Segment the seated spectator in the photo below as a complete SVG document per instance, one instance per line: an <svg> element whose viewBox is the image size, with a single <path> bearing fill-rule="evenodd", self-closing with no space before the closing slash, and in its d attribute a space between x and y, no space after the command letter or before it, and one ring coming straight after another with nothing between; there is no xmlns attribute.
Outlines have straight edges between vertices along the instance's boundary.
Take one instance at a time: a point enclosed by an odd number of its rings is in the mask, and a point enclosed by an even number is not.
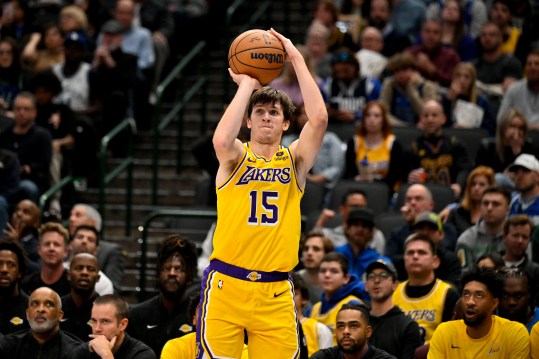
<svg viewBox="0 0 539 359"><path fill-rule="evenodd" d="M14 100L21 88L21 73L19 47L15 39L10 37L0 38L0 107L4 112L12 110Z"/></svg>
<svg viewBox="0 0 539 359"><path fill-rule="evenodd" d="M320 301L313 306L309 316L328 326L331 330L333 334L333 343L336 344L335 327L337 314L342 305L348 303L353 303L364 304L362 298L366 298L367 295L365 291L364 284L356 276L349 273L349 266L348 261L344 255L332 252L325 255L320 263L319 279L325 292Z"/></svg>
<svg viewBox="0 0 539 359"><path fill-rule="evenodd" d="M390 21L392 2L391 0L372 0L370 6L370 11L368 15L368 24L378 29L383 35L383 48L381 52L386 58L392 57L394 55L401 52L406 48L411 45L411 41L407 34L401 33L397 31Z"/></svg>
<svg viewBox="0 0 539 359"><path fill-rule="evenodd" d="M364 1L350 0L342 0L339 5L339 15L338 20L343 28L346 32L350 34L353 42L356 48L360 48L360 38L366 27L365 10L367 10Z"/></svg>
<svg viewBox="0 0 539 359"><path fill-rule="evenodd" d="M368 102L363 112L363 119L356 128L356 133L347 143L345 170L343 178L350 179L360 182L385 181L391 190L397 188L403 181L405 166L403 154L403 149L400 143L392 133L388 116L384 107L380 102Z"/></svg>
<svg viewBox="0 0 539 359"><path fill-rule="evenodd" d="M416 68L422 76L429 80L437 83L442 87L448 87L450 83L454 67L460 62L460 58L454 49L442 46L442 24L438 21L431 19L427 19L422 26L421 35L421 43L408 48L405 50L413 55L416 59Z"/></svg>
<svg viewBox="0 0 539 359"><path fill-rule="evenodd" d="M530 335L531 359L535 359L539 358L539 324L536 324L532 329Z"/></svg>
<svg viewBox="0 0 539 359"><path fill-rule="evenodd" d="M415 0L392 0L392 6L390 22L397 32L408 35L412 43L415 43L420 33L421 29L426 17L426 8L423 1Z"/></svg>
<svg viewBox="0 0 539 359"><path fill-rule="evenodd" d="M305 334L305 338L307 341L308 355L310 356L319 350L331 347L333 344L333 335L330 329L325 325L312 318L306 317L303 314L304 308L310 299L308 289L302 278L297 275L293 275L292 277L294 285L294 300L296 307L299 322L301 325Z"/></svg>
<svg viewBox="0 0 539 359"><path fill-rule="evenodd" d="M9 217L10 208L14 201L13 196L18 192L20 185L20 177L21 169L17 154L11 151L0 148L0 233L6 227Z"/></svg>
<svg viewBox="0 0 539 359"><path fill-rule="evenodd" d="M404 311L406 315L417 322L420 328L420 333L423 340L428 343L436 329L441 323L451 320L454 308L459 295L452 285L436 278L435 270L439 265L439 259L436 253L435 244L429 237L415 233L406 240L404 259L408 280L400 283L393 294L393 303Z"/></svg>
<svg viewBox="0 0 539 359"><path fill-rule="evenodd" d="M416 61L412 55L408 53L400 53L391 57L387 65L386 70L392 74L383 81L380 97L380 101L389 112L392 124L397 125L415 126L425 102L436 98L437 87L435 83L424 79L418 72L416 66Z"/></svg>
<svg viewBox="0 0 539 359"><path fill-rule="evenodd" d="M443 323L437 328L430 342L428 358L445 358L454 357L456 352L462 352L473 358L488 356L488 352L495 346L498 357L529 359L530 346L528 333L522 324L505 319L493 314L498 307L502 296L502 286L501 281L494 271L485 269L471 272L462 278L462 304L464 308L464 320L454 320Z"/></svg>
<svg viewBox="0 0 539 359"><path fill-rule="evenodd" d="M433 100L429 100L424 104L420 119L418 126L422 131L422 135L412 142L409 160L410 170L408 176L408 183L412 184L422 182L421 174L426 173L426 182L440 184L450 186L453 191L455 198L459 198L465 185L469 170L471 169L471 164L464 146L454 135L450 137L444 134L443 130L443 126L447 120L440 103Z"/></svg>
<svg viewBox="0 0 539 359"><path fill-rule="evenodd" d="M70 293L62 297L62 308L64 315L60 324L61 329L75 335L82 341L87 341L92 331L89 324L93 302L99 295L96 291L96 284L100 278L98 263L94 255L87 253L79 253L74 255L71 261L68 274L68 278L71 288Z"/></svg>
<svg viewBox="0 0 539 359"><path fill-rule="evenodd" d="M479 268L487 268L495 271L500 270L505 267L505 263L502 257L502 256L497 253L488 253L480 256L476 261L475 265Z"/></svg>
<svg viewBox="0 0 539 359"><path fill-rule="evenodd" d="M95 48L94 36L93 29L90 29L87 15L84 9L77 5L69 5L62 8L59 15L59 24L63 34L67 34L71 32L77 32L83 34L86 38L87 42L86 45L89 52L92 52Z"/></svg>
<svg viewBox="0 0 539 359"><path fill-rule="evenodd" d="M398 285L397 272L391 263L379 260L371 263L367 266L366 273L367 277L365 283L366 289L371 298L370 323L372 327L372 333L369 339L369 343L395 356L400 359L412 358L415 351L423 342L420 333L419 327L417 323L409 317L405 315L401 309L393 304L392 296Z"/></svg>
<svg viewBox="0 0 539 359"><path fill-rule="evenodd" d="M332 75L325 83L323 89L328 109L329 122L328 123L328 130L336 133L341 139L346 140L355 127L362 119L363 112L367 103L370 101L378 99L380 92L380 84L377 80L368 78L360 77L360 65L353 52L343 47L332 56Z"/></svg>
<svg viewBox="0 0 539 359"><path fill-rule="evenodd" d="M520 214L526 214L535 226L539 224L539 162L535 156L528 154L520 154L509 167L509 171L513 173L516 193L514 193L511 201L509 215Z"/></svg>
<svg viewBox="0 0 539 359"><path fill-rule="evenodd" d="M8 37L14 38L18 43L22 43L30 34L32 30L29 21L31 13L28 7L28 3L25 1L11 1L3 3L2 24L0 31L0 35L2 39Z"/></svg>
<svg viewBox="0 0 539 359"><path fill-rule="evenodd" d="M346 32L342 32L340 28L336 26L340 14L338 6L333 0L318 0L313 18L313 22L317 21L324 25L330 32L330 35L328 39L328 52L334 52L344 47L352 51L357 51L357 45L355 45L351 34Z"/></svg>
<svg viewBox="0 0 539 359"><path fill-rule="evenodd" d="M497 186L491 186L484 191L481 199L480 212L480 220L472 227L463 232L459 237L457 241L457 253L460 259L463 269L470 270L481 255L489 253L498 253L503 249L503 245L502 241L504 225L509 211L509 205L511 198L510 193L504 188Z"/></svg>
<svg viewBox="0 0 539 359"><path fill-rule="evenodd" d="M0 133L0 147L13 151L17 154L21 167L21 177L19 195L23 198L28 198L37 203L40 194L46 191L49 187L49 182L50 166L52 154L52 138L49 132L43 128L35 124L35 120L37 115L36 100L35 96L28 92L21 92L16 97L14 103L14 124L5 131Z"/></svg>
<svg viewBox="0 0 539 359"><path fill-rule="evenodd" d="M527 271L521 268L507 268L500 271L503 279L503 294L498 312L498 315L503 318L520 323L526 326L528 332L531 332L532 328L539 320L539 309L535 306L534 301L535 293L532 286L532 280Z"/></svg>
<svg viewBox="0 0 539 359"><path fill-rule="evenodd" d="M478 89L476 85L476 73L475 69L471 63L458 63L454 69L451 83L447 92L444 92L441 97L441 101L447 121L445 127L474 128L482 128L488 131L491 136L495 136L496 126L496 121L488 100Z"/></svg>
<svg viewBox="0 0 539 359"><path fill-rule="evenodd" d="M381 259L390 262L390 259L381 255L373 249L368 247L368 243L372 240L374 229L374 216L372 212L369 208L361 207L352 209L349 213L346 222L345 232L347 243L335 248L335 252L343 254L348 260L350 269L350 273L360 279L363 279L366 268L371 262Z"/></svg>
<svg viewBox="0 0 539 359"><path fill-rule="evenodd" d="M142 342L130 337L126 332L129 321L128 317L129 307L127 301L118 295L114 294L109 294L95 299L92 307L90 324L92 328L92 336L90 341L81 345L72 351L71 358L76 359L88 359L97 357L102 359L113 358L119 359L136 358L154 359L157 357L150 348Z"/></svg>
<svg viewBox="0 0 539 359"><path fill-rule="evenodd" d="M41 287L32 292L29 299L27 308L26 315L30 328L24 331L20 331L11 335L0 337L0 356L4 358L21 359L34 358L38 352L41 358L64 358L71 357L71 354L75 348L82 344L80 340L71 334L60 329L60 322L63 317L62 306L60 297L54 290L45 287Z"/></svg>
<svg viewBox="0 0 539 359"><path fill-rule="evenodd" d="M461 2L463 7L463 20L465 28L465 33L472 37L474 39L478 38L480 34L482 25L487 21L487 11L485 3L480 0L466 0ZM426 15L427 18L439 18L442 16L444 5L447 0L441 0L443 1L431 2L427 8Z"/></svg>
<svg viewBox="0 0 539 359"><path fill-rule="evenodd" d="M457 236L459 236L466 230L477 223L481 216L480 205L482 196L486 188L491 187L494 183L494 172L490 167L482 166L478 166L472 170L468 176L463 196L459 204L452 205L451 208L447 207L440 213L440 217L444 220L444 223L451 223L456 230Z"/></svg>
<svg viewBox="0 0 539 359"><path fill-rule="evenodd" d="M21 59L23 66L23 68L31 74L49 69L54 65L64 63L63 40L61 30L57 24L49 24L44 26L41 32L36 32L32 33L30 39L24 48L21 54Z"/></svg>
<svg viewBox="0 0 539 359"><path fill-rule="evenodd" d="M500 107L498 114L498 122L500 122L505 114L509 109L514 108L523 114L523 119L525 119L530 130L539 130L539 106L534 100L539 94L539 48L532 48L527 56L524 72L525 72L525 78L517 81L512 84L504 95Z"/></svg>
<svg viewBox="0 0 539 359"><path fill-rule="evenodd" d="M344 156L343 143L336 134L327 130L324 134L323 143L319 153L313 166L307 175L307 181L313 183L317 183L324 186L328 194L335 186L342 175L344 164ZM308 120L305 110L305 106L302 104L296 108L290 127L286 134L282 137L281 144L287 147L293 142L299 138L299 135Z"/></svg>
<svg viewBox="0 0 539 359"><path fill-rule="evenodd" d="M68 244L70 256L64 261L64 265L68 270L70 267L70 262L75 255L81 253L88 253L95 256L99 248L99 235L95 227L90 225L81 225L76 228L74 234L70 237L69 246ZM111 294L114 292L113 282L102 272L98 269L98 278L95 287L96 292L100 295ZM119 283L117 283L115 287L119 287Z"/></svg>
<svg viewBox="0 0 539 359"><path fill-rule="evenodd" d="M38 253L41 259L41 271L34 273L23 281L22 287L26 292L30 293L41 287L49 287L61 296L66 295L70 292L70 284L67 277L68 270L64 267L63 262L68 254L67 244L68 240L68 232L60 223L47 222L40 227L40 235L39 240Z"/></svg>
<svg viewBox="0 0 539 359"><path fill-rule="evenodd" d="M514 54L516 49L517 43L521 32L519 28L513 25L513 16L516 10L515 1L509 0L493 0L490 9L490 20L499 26L503 33L504 41L502 48L502 53Z"/></svg>
<svg viewBox="0 0 539 359"><path fill-rule="evenodd" d="M157 256L157 288L160 292L153 297L132 307L129 314L130 322L130 327L127 331L132 337L141 341L150 347L159 358L162 349L168 340L179 337L193 331L192 318L187 317L187 309L189 296L187 290L196 278L197 268L197 256L195 244L175 233L166 238L163 242Z"/></svg>
<svg viewBox="0 0 539 359"><path fill-rule="evenodd" d="M319 278L319 269L322 258L328 253L334 251L334 245L332 241L326 237L320 232L312 231L305 234L301 242L301 262L304 268L296 272L298 277L302 280L304 285L308 292L308 299L311 305L319 301L323 293L323 290ZM305 308L310 307L303 303Z"/></svg>
<svg viewBox="0 0 539 359"><path fill-rule="evenodd" d="M377 79L381 78L388 61L387 57L381 53L384 45L382 32L375 27L369 26L364 29L361 34L360 50L355 54L361 66L360 71L362 77L369 77Z"/></svg>
<svg viewBox="0 0 539 359"><path fill-rule="evenodd" d="M466 31L464 10L459 0L445 0L441 13L442 33L442 44L455 50L458 54L461 61L469 61L475 58L477 54L476 44L474 38L469 35Z"/></svg>
<svg viewBox="0 0 539 359"><path fill-rule="evenodd" d="M324 80L331 76L331 63L332 55L328 48L328 43L330 35L330 31L321 23L317 21L313 21L306 31L305 44L309 50L312 57L313 66L318 76L319 76Z"/></svg>
<svg viewBox="0 0 539 359"><path fill-rule="evenodd" d="M30 328L26 319L26 310L28 307L28 296L20 287L22 277L26 274L27 268L27 258L24 250L19 243L8 240L0 240L0 267L3 279L0 283L0 323L0 332L4 335Z"/></svg>
<svg viewBox="0 0 539 359"><path fill-rule="evenodd" d="M11 216L10 222L7 223L7 227L4 231L5 237L11 240L19 242L23 247L26 252L29 261L28 266L28 274L36 272L40 270L40 258L38 253L39 239L39 234L38 229L40 225L41 212L38 206L30 200L21 200L16 204Z"/></svg>
<svg viewBox="0 0 539 359"><path fill-rule="evenodd" d="M394 359L395 357L380 349L368 344L368 340L372 332L368 310L364 305L352 303L347 303L340 308L336 316L336 346L326 349L322 349L311 356L311 359L335 359L351 357L360 358L367 358L369 357L383 359Z"/></svg>

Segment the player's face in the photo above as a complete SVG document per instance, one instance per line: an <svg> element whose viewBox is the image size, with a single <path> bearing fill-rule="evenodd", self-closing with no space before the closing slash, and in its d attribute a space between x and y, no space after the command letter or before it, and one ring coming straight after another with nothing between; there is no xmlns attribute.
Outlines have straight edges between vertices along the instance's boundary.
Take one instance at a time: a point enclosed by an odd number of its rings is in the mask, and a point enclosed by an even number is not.
<svg viewBox="0 0 539 359"><path fill-rule="evenodd" d="M367 323L361 312L354 310L343 310L337 314L336 327L336 337L338 345L342 352L347 354L358 353L366 346L367 341L371 334L372 329Z"/></svg>
<svg viewBox="0 0 539 359"><path fill-rule="evenodd" d="M322 262L320 266L319 273L319 278L320 284L328 296L330 296L343 286L349 281L349 275L344 275L340 262L334 261L330 262Z"/></svg>
<svg viewBox="0 0 539 359"><path fill-rule="evenodd" d="M384 302L391 297L398 284L393 278L391 274L386 270L381 268L377 268L368 274L365 284L366 289L370 296L372 301L377 302Z"/></svg>
<svg viewBox="0 0 539 359"><path fill-rule="evenodd" d="M45 333L54 331L59 326L59 321L63 316L63 312L59 309L60 304L56 295L55 292L48 288L37 288L32 294L29 300L28 307L26 311L28 321L32 331L38 333Z"/></svg>
<svg viewBox="0 0 539 359"><path fill-rule="evenodd" d="M116 307L111 304L101 304L95 305L94 303L91 313L91 317L90 321L93 334L99 335L103 335L110 341L113 337L118 336L125 330L128 321L125 317L120 322L116 316Z"/></svg>
<svg viewBox="0 0 539 359"><path fill-rule="evenodd" d="M282 106L280 103L270 103L266 104L258 104L254 106L250 117L247 121L248 128L251 129L251 139L263 144L270 144L280 140L282 133L288 129L290 122L284 120L284 114Z"/></svg>
<svg viewBox="0 0 539 359"><path fill-rule="evenodd" d="M186 285L186 276L184 260L177 254L176 254L166 260L163 265L159 274L159 283L161 292L167 297L177 298L183 295Z"/></svg>
<svg viewBox="0 0 539 359"><path fill-rule="evenodd" d="M372 238L373 234L373 226L365 223L364 221L358 220L351 223L347 224L345 228L347 240L353 245L362 248L364 248L367 244Z"/></svg>
<svg viewBox="0 0 539 359"><path fill-rule="evenodd" d="M496 298L494 298L487 288L485 284L475 281L470 281L463 287L461 302L464 308L464 321L467 326L475 327L481 324L487 317L491 315L498 305L500 301Z"/></svg>
<svg viewBox="0 0 539 359"><path fill-rule="evenodd" d="M405 264L405 268L409 276L414 275L421 275L434 270L438 267L439 261L437 256L432 251L429 243L422 240L417 240L408 243L406 246L404 256Z"/></svg>
<svg viewBox="0 0 539 359"><path fill-rule="evenodd" d="M67 257L67 250L65 242L63 237L59 233L50 231L42 234L40 240L38 248L38 253L40 256L43 264L46 264L52 266L58 265L60 263Z"/></svg>
<svg viewBox="0 0 539 359"><path fill-rule="evenodd" d="M95 255L97 252L97 238L94 232L86 229L82 229L77 231L74 237L70 243L70 248L73 254L81 253L89 253Z"/></svg>
<svg viewBox="0 0 539 359"><path fill-rule="evenodd" d="M321 260L325 254L323 240L321 237L310 237L305 241L302 252L302 260L303 264L306 269L315 269L319 268Z"/></svg>
<svg viewBox="0 0 539 359"><path fill-rule="evenodd" d="M505 246L505 250L506 254L512 258L518 259L522 258L526 251L528 247L530 241L532 229L529 225L523 224L525 225L510 225L508 229L508 233L504 235L503 240Z"/></svg>
<svg viewBox="0 0 539 359"><path fill-rule="evenodd" d="M68 274L68 278L73 289L80 292L93 292L96 283L99 279L99 272L97 260L95 257L87 255L83 255L79 256L75 256L72 260L70 266L70 270Z"/></svg>
<svg viewBox="0 0 539 359"><path fill-rule="evenodd" d="M17 256L15 253L9 250L0 250L0 294L6 292L10 292L14 289L18 282L21 277L19 270L19 264Z"/></svg>
<svg viewBox="0 0 539 359"><path fill-rule="evenodd" d="M509 277L504 279L503 294L499 310L501 316L507 319L515 321L519 321L519 319L527 317L530 297L528 289L527 277Z"/></svg>
<svg viewBox="0 0 539 359"><path fill-rule="evenodd" d="M480 209L481 218L488 224L496 224L504 221L507 216L509 212L509 204L504 196L500 193L487 193L483 195L481 200Z"/></svg>

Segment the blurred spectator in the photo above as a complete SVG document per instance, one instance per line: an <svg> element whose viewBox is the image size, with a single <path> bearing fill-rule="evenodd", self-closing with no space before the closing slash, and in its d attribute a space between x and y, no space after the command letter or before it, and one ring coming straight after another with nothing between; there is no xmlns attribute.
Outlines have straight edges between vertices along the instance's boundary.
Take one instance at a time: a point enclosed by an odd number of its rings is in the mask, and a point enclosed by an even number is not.
<svg viewBox="0 0 539 359"><path fill-rule="evenodd" d="M494 0L490 9L490 20L499 26L502 31L504 40L502 48L502 53L514 54L521 30L517 27L513 26L513 16L516 9L514 0Z"/></svg>
<svg viewBox="0 0 539 359"><path fill-rule="evenodd" d="M471 162L468 157L466 150L462 143L454 136L449 137L443 133L443 126L446 120L441 104L433 100L429 100L424 105L418 126L422 131L422 135L412 142L411 147L410 166L411 170L408 175L408 182L412 184L421 182L436 183L450 186L454 193L456 198L459 198L465 185L469 170L471 169ZM426 181L421 177L423 173L426 173Z"/></svg>
<svg viewBox="0 0 539 359"><path fill-rule="evenodd" d="M218 39L212 39L208 36L212 28L208 23L210 20L208 16L211 9L215 9L219 6L218 3L212 2L205 0L166 0L168 10L172 15L174 22L174 33L171 50L181 54L187 53L199 40L206 38L210 41ZM186 38L185 33L192 35Z"/></svg>
<svg viewBox="0 0 539 359"><path fill-rule="evenodd" d="M457 252L462 266L464 270L470 270L475 264L477 260L481 255L489 253L499 253L503 248L502 238L503 234L504 224L509 213L510 193L504 188L497 186L491 186L485 190L481 199L481 205L480 210L481 218L476 224L465 231L460 235L457 241Z"/></svg>
<svg viewBox="0 0 539 359"><path fill-rule="evenodd" d="M378 80L364 77L360 77L360 65L354 53L343 47L332 56L332 76L328 79L324 85L324 93L328 109L329 122L327 130L335 132L342 140L347 140L350 134L355 129L355 124L360 122L367 102L378 99L380 92L380 84Z"/></svg>
<svg viewBox="0 0 539 359"><path fill-rule="evenodd" d="M356 128L356 134L347 142L346 161L345 171L343 178L353 179L359 182L384 181L392 189L401 184L405 166L403 154L403 149L400 143L392 133L387 114L383 105L379 102L369 102L365 108L362 121Z"/></svg>
<svg viewBox="0 0 539 359"><path fill-rule="evenodd" d="M524 70L525 74L525 78L517 81L512 84L505 93L502 99L498 114L498 122L505 113L509 108L515 108L521 112L527 122L529 130L539 130L539 105L536 100L539 95L539 48L532 48L528 54Z"/></svg>
<svg viewBox="0 0 539 359"><path fill-rule="evenodd" d="M337 4L332 0L318 0L314 15L313 22L317 21L324 25L330 32L330 35L328 39L328 52L334 52L344 47L352 51L357 51L357 47L354 43L353 39L350 33L341 31L341 29L336 25L339 18L339 9Z"/></svg>
<svg viewBox="0 0 539 359"><path fill-rule="evenodd" d="M15 39L7 37L0 39L0 109L7 111L11 110L12 108L15 97L21 89L21 71L20 64L19 47Z"/></svg>
<svg viewBox="0 0 539 359"><path fill-rule="evenodd" d="M452 208L447 207L440 213L440 217L447 223L452 224L456 230L457 236L459 236L467 229L477 223L481 216L480 209L481 200L484 190L495 183L494 171L490 167L484 166L477 166L472 170L468 176L462 198L459 204L452 206Z"/></svg>
<svg viewBox="0 0 539 359"><path fill-rule="evenodd" d="M534 155L524 153L518 156L513 163L508 167L509 171L513 173L513 178L515 185L515 190L518 192L512 196L509 215L520 214L527 214L530 218L534 226L539 225L539 162Z"/></svg>
<svg viewBox="0 0 539 359"><path fill-rule="evenodd" d="M360 73L362 77L370 77L380 79L387 64L388 59L381 53L384 45L382 33L376 27L369 26L364 29L361 35L360 45L361 49L355 54L360 64Z"/></svg>
<svg viewBox="0 0 539 359"><path fill-rule="evenodd" d="M512 187L514 186L512 175L508 168L520 154L526 153L535 155L539 153L537 145L527 138L528 124L523 114L514 109L508 109L499 119L497 125L496 138L491 138L483 139L477 153L475 163L476 167L481 165L490 167L494 170L496 178L496 182L501 185Z"/></svg>
<svg viewBox="0 0 539 359"><path fill-rule="evenodd" d="M0 133L0 146L17 153L21 168L20 195L37 203L39 195L48 189L49 183L50 166L52 153L52 139L50 133L43 128L35 124L35 119L37 115L36 100L34 95L28 92L21 92L16 97L14 103L14 112L15 120L13 125L5 131Z"/></svg>
<svg viewBox="0 0 539 359"><path fill-rule="evenodd" d="M21 44L23 40L31 31L28 19L28 5L26 1L18 0L12 0L8 2L3 2L2 7L0 23L0 38L12 37L18 42L16 43Z"/></svg>
<svg viewBox="0 0 539 359"><path fill-rule="evenodd" d="M328 49L328 42L330 34L329 30L324 25L318 21L313 21L308 28L306 33L305 44L309 50L312 57L313 66L318 76L325 80L326 79L331 76L331 61L332 55Z"/></svg>
<svg viewBox="0 0 539 359"><path fill-rule="evenodd" d="M424 2L421 0L392 0L392 8L390 21L397 32L408 35L412 43L415 43L425 19L426 9Z"/></svg>
<svg viewBox="0 0 539 359"><path fill-rule="evenodd" d="M501 271L503 282L503 294L498 311L498 315L503 318L524 324L530 333L532 328L539 320L539 310L534 304L534 293L531 284L531 278L526 271L520 268L508 268Z"/></svg>
<svg viewBox="0 0 539 359"><path fill-rule="evenodd" d="M459 0L446 0L441 13L442 33L442 45L453 48L458 54L461 61L469 61L475 58L477 54L475 39L470 36L466 31L464 20L464 11Z"/></svg>
<svg viewBox="0 0 539 359"><path fill-rule="evenodd" d="M480 34L482 25L487 21L487 9L485 3L481 0L461 0L461 6L463 10L462 15L466 32L469 35L474 39L478 38ZM443 7L445 0L440 1L431 2L427 9L426 14L427 18L439 18L443 11Z"/></svg>
<svg viewBox="0 0 539 359"><path fill-rule="evenodd" d="M416 59L416 69L427 79L437 83L443 87L448 87L450 83L454 67L460 62L460 58L454 49L442 46L442 23L431 19L426 19L422 26L421 33L421 43L406 49L406 51L412 54Z"/></svg>
<svg viewBox="0 0 539 359"><path fill-rule="evenodd" d="M0 148L0 232L4 229L8 221L10 209L14 201L13 196L18 192L20 185L20 176L21 170L19 161L17 156L14 152Z"/></svg>
<svg viewBox="0 0 539 359"><path fill-rule="evenodd" d="M395 28L389 21L391 17L391 7L392 5L391 0L372 0L368 22L369 26L373 26L382 32L383 38L383 48L381 54L388 58L404 50L404 49L412 44L410 38L405 34L398 32Z"/></svg>
<svg viewBox="0 0 539 359"><path fill-rule="evenodd" d="M341 0L339 6L339 13L338 22L341 27L341 31L345 30L346 32L350 34L355 47L359 49L360 37L366 25L366 20L363 12L366 5L364 0Z"/></svg>
<svg viewBox="0 0 539 359"><path fill-rule="evenodd" d="M486 268L494 270L500 270L504 268L505 264L503 258L497 253L487 253L489 254L484 254L479 257L476 262L476 267L481 268Z"/></svg>
<svg viewBox="0 0 539 359"><path fill-rule="evenodd" d="M33 32L30 39L24 48L21 54L21 57L23 68L31 74L51 68L54 64L61 64L65 61L63 49L63 39L61 31L58 24L50 24L45 26L41 32Z"/></svg>
<svg viewBox="0 0 539 359"><path fill-rule="evenodd" d="M380 101L388 111L392 125L400 125L415 126L422 111L423 105L426 101L435 99L437 95L437 86L435 83L425 79L418 73L416 66L416 61L412 55L408 53L399 53L390 58L386 68L391 75L386 78L383 82L380 97Z"/></svg>
<svg viewBox="0 0 539 359"><path fill-rule="evenodd" d="M493 113L487 98L480 92L476 85L476 71L472 64L467 62L461 62L454 67L452 78L448 91L443 93L441 97L441 101L447 121L446 126L450 127L469 128L483 128L493 137L496 132L496 127L495 114Z"/></svg>
<svg viewBox="0 0 539 359"><path fill-rule="evenodd" d="M63 8L60 13L59 24L63 34L67 34L71 32L76 32L84 35L85 39L86 52L85 53L85 60L95 49L94 33L89 31L89 25L88 18L85 11L80 6L74 5L70 5Z"/></svg>

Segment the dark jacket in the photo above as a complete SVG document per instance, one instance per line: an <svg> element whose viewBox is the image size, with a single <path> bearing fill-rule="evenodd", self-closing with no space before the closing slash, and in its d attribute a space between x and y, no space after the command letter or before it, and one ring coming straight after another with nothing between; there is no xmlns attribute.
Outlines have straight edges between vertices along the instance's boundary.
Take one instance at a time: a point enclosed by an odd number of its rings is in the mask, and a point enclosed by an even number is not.
<svg viewBox="0 0 539 359"><path fill-rule="evenodd" d="M35 358L46 359L58 359L71 358L72 350L82 343L78 338L70 334L60 330L50 339L41 345L36 341L30 331L19 332L9 335L0 338L0 358L21 359Z"/></svg>
<svg viewBox="0 0 539 359"><path fill-rule="evenodd" d="M342 352L337 346L329 348L320 350L312 355L309 359L342 359ZM362 359L396 359L395 356L391 355L384 351L380 349L375 348L373 345L369 345L367 351Z"/></svg>
<svg viewBox="0 0 539 359"><path fill-rule="evenodd" d="M421 337L418 324L413 320L406 316L399 307L395 306L385 314L379 317L371 315L370 319L370 323L372 327L372 333L368 342L376 347L384 350L388 353L395 356L400 359L413 359L416 348L422 345L423 341Z"/></svg>
<svg viewBox="0 0 539 359"><path fill-rule="evenodd" d="M154 359L157 357L150 348L142 342L132 338L126 334L124 340L114 355L114 359ZM87 342L77 347L69 358L72 359L99 359L100 357L94 352L90 352Z"/></svg>

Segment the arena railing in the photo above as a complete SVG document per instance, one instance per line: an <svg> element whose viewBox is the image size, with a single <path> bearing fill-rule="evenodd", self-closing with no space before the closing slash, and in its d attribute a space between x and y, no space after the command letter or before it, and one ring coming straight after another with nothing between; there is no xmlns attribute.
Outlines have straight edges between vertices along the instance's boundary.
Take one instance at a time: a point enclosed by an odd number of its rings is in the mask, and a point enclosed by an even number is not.
<svg viewBox="0 0 539 359"><path fill-rule="evenodd" d="M211 219L215 220L217 218L217 214L215 210L176 209L178 210L171 209L167 210L157 210L150 213L146 218L142 225L138 227L140 233L140 237L138 241L140 245L140 251L138 254L140 258L139 267L139 287L136 289L138 293L138 298L140 302L146 299L146 283L147 267L148 241L149 231L152 225L155 220L170 217L194 219L195 218Z"/></svg>
<svg viewBox="0 0 539 359"><path fill-rule="evenodd" d="M197 81L189 85L189 90L185 92L183 90L186 86L184 72L202 55L204 68L207 70L207 56L204 56L207 46L206 42L202 40L196 44L193 48L171 71L166 77L157 87L155 93L155 108L153 126L152 180L152 205L158 205L158 180L159 150L161 134L163 133L172 120L178 117L177 126L177 131L176 172L180 173L182 166L183 124L184 125L183 111L186 105L194 95L202 89L202 92L200 132L202 133L206 130L207 90L206 86L208 81L207 71L203 71L204 75L197 75ZM163 114L163 97L165 93L173 84L179 86L183 95L166 114Z"/></svg>

